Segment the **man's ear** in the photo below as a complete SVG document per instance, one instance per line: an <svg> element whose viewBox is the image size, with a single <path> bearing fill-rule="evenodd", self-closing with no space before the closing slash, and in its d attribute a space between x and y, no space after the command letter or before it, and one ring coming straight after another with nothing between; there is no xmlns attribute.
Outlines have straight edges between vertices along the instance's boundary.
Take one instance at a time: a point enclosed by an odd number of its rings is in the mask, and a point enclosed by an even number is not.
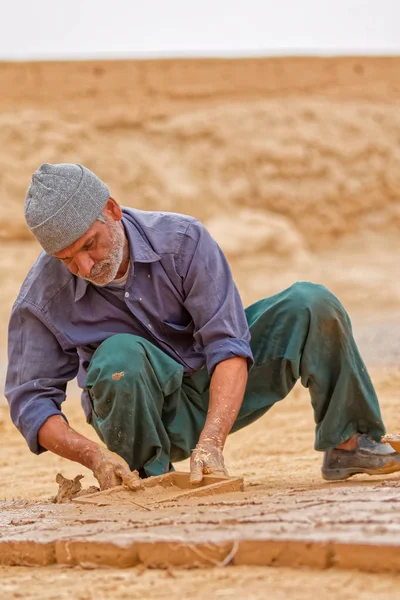
<svg viewBox="0 0 400 600"><path fill-rule="evenodd" d="M122 211L120 206L116 200L114 198L110 197L107 202L104 209L105 213L115 221L120 221L122 218Z"/></svg>

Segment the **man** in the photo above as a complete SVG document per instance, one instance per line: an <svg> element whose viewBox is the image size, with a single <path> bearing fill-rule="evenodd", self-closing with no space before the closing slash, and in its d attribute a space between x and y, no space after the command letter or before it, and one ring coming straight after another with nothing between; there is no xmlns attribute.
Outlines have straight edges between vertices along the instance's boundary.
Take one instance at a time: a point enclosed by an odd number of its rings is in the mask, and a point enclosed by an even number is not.
<svg viewBox="0 0 400 600"><path fill-rule="evenodd" d="M43 165L34 174L25 200L26 223L44 249L27 276L12 311L9 329L9 361L6 390L13 420L34 453L50 451L90 468L104 489L122 482L133 487L139 484L133 469L143 477L162 474L172 468L172 463L191 456L191 481L200 483L204 473L226 474L222 452L228 434L253 422L288 394L298 379L309 389L316 422L315 449L325 452L322 474L326 480L343 480L356 473L380 474L400 470L400 455L378 441L385 432L376 395L353 338L349 318L339 301L325 287L301 282L244 310L224 254L201 223L193 218L177 214L122 209L99 178L83 166L69 164ZM82 399L85 415L109 450L85 438L70 427L60 410L68 382L76 376L83 390Z"/></svg>

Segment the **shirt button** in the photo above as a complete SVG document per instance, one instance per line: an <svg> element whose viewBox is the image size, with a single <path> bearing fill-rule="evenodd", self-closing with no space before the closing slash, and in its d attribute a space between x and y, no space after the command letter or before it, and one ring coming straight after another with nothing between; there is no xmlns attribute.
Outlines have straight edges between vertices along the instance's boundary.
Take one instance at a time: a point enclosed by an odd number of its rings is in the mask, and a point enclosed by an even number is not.
<svg viewBox="0 0 400 600"><path fill-rule="evenodd" d="M125 292L125 298L129 298L130 295L129 292Z"/></svg>

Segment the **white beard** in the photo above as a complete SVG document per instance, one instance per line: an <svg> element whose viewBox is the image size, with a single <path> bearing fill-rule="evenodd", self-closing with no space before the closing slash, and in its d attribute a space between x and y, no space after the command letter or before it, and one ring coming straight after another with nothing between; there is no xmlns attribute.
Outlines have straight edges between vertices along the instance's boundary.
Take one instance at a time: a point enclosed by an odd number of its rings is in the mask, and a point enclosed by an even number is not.
<svg viewBox="0 0 400 600"><path fill-rule="evenodd" d="M95 264L90 272L89 276L82 278L98 286L105 286L115 279L122 262L124 253L125 238L123 230L120 223L109 219L106 223L110 236L111 248L109 257Z"/></svg>

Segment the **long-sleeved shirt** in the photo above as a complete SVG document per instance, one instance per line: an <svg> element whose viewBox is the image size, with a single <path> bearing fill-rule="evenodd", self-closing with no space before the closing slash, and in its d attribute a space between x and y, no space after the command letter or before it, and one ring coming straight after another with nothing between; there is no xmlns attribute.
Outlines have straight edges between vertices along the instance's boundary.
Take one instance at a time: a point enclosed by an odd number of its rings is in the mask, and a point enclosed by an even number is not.
<svg viewBox="0 0 400 600"><path fill-rule="evenodd" d="M38 454L45 450L38 443L38 431L51 415L61 414L61 404L65 400L67 383L76 377L82 390L82 403L86 416L90 422L91 406L85 387L86 372L96 348L106 339L114 334L129 333L147 339L181 364L186 375L206 365L210 375L219 362L235 356L246 357L250 367L253 360L249 343L250 335L242 303L225 256L202 224L192 217L172 213L150 212L123 208L123 223L129 244L130 258L129 274L123 291L108 286L98 287L72 274L60 260L43 252L27 275L12 310L9 327L9 360L5 391L13 422L25 438L31 450Z"/></svg>

